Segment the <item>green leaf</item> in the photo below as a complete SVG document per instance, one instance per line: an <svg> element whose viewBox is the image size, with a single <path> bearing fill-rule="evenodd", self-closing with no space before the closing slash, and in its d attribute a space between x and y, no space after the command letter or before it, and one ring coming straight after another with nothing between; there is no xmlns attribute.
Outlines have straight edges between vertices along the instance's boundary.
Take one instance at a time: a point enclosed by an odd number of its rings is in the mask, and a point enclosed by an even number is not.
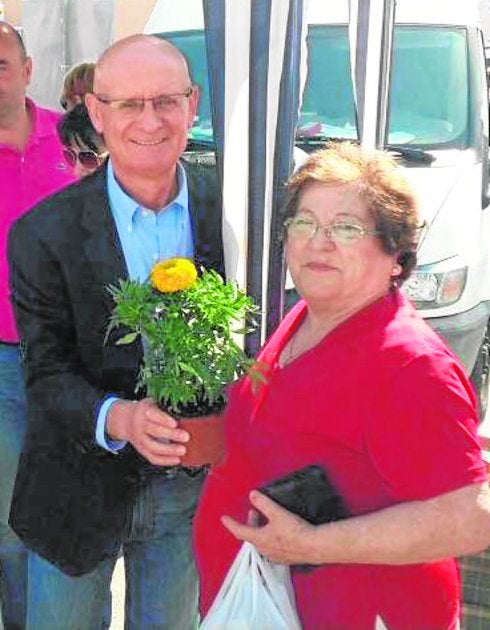
<svg viewBox="0 0 490 630"><path fill-rule="evenodd" d="M107 288L115 304L108 325L107 334L119 327L124 327L122 338L117 341L118 345L130 344L141 336L145 347L144 360L139 373L138 387L154 398L175 410L196 401L212 403L223 398L226 386L246 373L254 363L234 340L233 334L244 334L252 329L253 317L258 311L252 300L239 288L236 282L225 282L216 271L203 269L202 274L193 287L176 293L159 293L149 283L123 279Z"/></svg>
<svg viewBox="0 0 490 630"><path fill-rule="evenodd" d="M116 341L116 345L125 345L133 343L139 336L139 333L135 332L132 332L125 335L121 338Z"/></svg>

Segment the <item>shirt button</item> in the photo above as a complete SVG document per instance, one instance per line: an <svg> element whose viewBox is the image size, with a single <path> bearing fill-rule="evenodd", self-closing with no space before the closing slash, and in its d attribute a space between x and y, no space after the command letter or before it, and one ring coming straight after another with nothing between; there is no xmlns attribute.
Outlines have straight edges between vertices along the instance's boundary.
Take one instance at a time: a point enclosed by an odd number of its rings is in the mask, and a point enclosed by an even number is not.
<svg viewBox="0 0 490 630"><path fill-rule="evenodd" d="M153 254L153 259L156 260L158 259L158 254L156 253Z"/></svg>
<svg viewBox="0 0 490 630"><path fill-rule="evenodd" d="M128 225L127 230L130 234L133 230L133 229L131 225Z"/></svg>
<svg viewBox="0 0 490 630"><path fill-rule="evenodd" d="M147 212L149 211L143 210L142 212L142 216L145 217L147 217L149 213Z"/></svg>

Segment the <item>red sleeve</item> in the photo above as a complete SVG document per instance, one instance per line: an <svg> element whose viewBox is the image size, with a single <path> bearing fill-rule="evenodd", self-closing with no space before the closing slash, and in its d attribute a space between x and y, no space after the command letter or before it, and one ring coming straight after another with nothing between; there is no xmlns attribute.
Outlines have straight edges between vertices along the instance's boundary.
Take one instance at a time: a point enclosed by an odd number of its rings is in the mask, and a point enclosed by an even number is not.
<svg viewBox="0 0 490 630"><path fill-rule="evenodd" d="M474 393L461 367L452 357L442 354L417 357L394 374L388 386L383 388L382 412L372 414L367 424L365 437L367 449L378 472L384 480L395 499L403 501L429 498L468 485L486 481L486 467L481 456L480 441L477 434L478 418Z"/></svg>

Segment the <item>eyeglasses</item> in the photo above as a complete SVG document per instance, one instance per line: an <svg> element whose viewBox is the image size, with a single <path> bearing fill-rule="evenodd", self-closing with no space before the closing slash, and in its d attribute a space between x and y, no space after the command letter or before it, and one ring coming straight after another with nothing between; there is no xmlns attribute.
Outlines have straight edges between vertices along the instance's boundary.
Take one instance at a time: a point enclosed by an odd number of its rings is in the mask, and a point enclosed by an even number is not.
<svg viewBox="0 0 490 630"><path fill-rule="evenodd" d="M83 150L77 151L71 148L63 148L63 154L64 158L68 165L74 168L77 162L80 162L81 166L87 169L96 169L100 165L102 156L91 150Z"/></svg>
<svg viewBox="0 0 490 630"><path fill-rule="evenodd" d="M190 97L194 91L194 87L190 86L185 92L173 94L165 94L150 98L113 99L103 96L94 94L98 101L110 107L119 114L130 117L138 115L143 112L146 102L150 102L156 114L165 114L173 111L179 108L183 100Z"/></svg>
<svg viewBox="0 0 490 630"><path fill-rule="evenodd" d="M312 219L300 217L293 217L286 220L284 224L289 236L300 239L312 239L317 233L319 229L323 230L327 237L337 243L344 244L350 244L361 239L367 235L376 235L379 233L375 230L371 230L357 223L344 220L336 221L328 225L321 225Z"/></svg>

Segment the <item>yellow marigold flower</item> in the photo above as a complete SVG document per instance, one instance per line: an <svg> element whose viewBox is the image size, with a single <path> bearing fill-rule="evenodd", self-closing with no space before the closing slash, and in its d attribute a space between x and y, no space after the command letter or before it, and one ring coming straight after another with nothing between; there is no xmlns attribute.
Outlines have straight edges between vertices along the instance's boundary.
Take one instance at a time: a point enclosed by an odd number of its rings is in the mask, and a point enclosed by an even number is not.
<svg viewBox="0 0 490 630"><path fill-rule="evenodd" d="M193 286L197 278L197 270L193 262L186 258L173 258L157 263L153 268L151 272L151 281L153 286L159 291L163 293L171 293L187 289Z"/></svg>

